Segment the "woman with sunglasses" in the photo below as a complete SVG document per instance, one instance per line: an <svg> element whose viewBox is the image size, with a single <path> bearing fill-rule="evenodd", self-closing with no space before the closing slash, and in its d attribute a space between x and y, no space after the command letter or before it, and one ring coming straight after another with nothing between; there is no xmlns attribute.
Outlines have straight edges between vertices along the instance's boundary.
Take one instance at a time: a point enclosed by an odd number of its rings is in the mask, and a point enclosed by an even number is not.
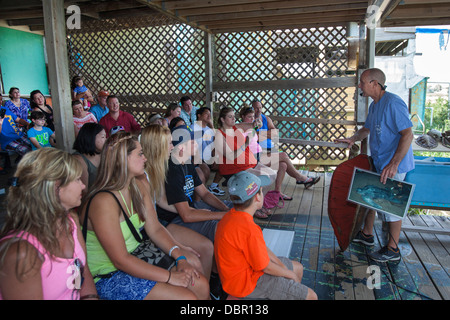
<svg viewBox="0 0 450 320"><path fill-rule="evenodd" d="M98 299L97 292L91 275L86 263L86 250L77 216L71 209L80 206L84 186L80 179L82 170L80 165L73 155L54 148L44 148L26 154L20 162L11 183L7 198L7 216L5 224L0 234L0 300L5 299L23 300L36 299L54 300L67 299Z"/></svg>

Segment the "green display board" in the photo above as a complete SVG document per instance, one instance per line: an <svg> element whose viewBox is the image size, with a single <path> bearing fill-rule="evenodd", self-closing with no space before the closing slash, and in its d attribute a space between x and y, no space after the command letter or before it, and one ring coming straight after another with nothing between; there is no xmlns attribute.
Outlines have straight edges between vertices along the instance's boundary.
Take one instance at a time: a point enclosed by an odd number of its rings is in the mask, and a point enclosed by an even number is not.
<svg viewBox="0 0 450 320"><path fill-rule="evenodd" d="M4 93L7 93L11 87L18 87L22 95L28 95L32 90L39 89L45 95L49 94L48 82L44 51L43 36L41 35L16 30L3 27L0 27L0 63L3 86L4 86Z"/></svg>

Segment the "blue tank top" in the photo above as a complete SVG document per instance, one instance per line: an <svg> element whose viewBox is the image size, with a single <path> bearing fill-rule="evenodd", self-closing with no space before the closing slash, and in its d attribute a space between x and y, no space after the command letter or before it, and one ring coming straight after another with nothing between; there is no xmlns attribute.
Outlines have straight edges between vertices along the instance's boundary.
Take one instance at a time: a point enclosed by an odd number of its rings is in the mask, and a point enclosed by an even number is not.
<svg viewBox="0 0 450 320"><path fill-rule="evenodd" d="M263 139L265 140L260 140L259 143L260 146L265 149L270 149L274 147L272 142L271 139ZM259 130L259 132L264 131L268 131L268 125L266 116L263 114L261 114L262 120L262 126ZM261 138L261 135L260 136Z"/></svg>

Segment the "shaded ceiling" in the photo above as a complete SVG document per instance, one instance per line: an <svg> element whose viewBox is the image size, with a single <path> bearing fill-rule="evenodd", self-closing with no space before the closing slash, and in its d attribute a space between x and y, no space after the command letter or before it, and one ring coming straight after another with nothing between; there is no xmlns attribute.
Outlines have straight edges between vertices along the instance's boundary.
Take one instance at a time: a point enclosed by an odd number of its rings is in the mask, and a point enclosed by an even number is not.
<svg viewBox="0 0 450 320"><path fill-rule="evenodd" d="M304 27L342 25L348 22L362 22L366 17L371 20L378 12L381 16L381 27L441 25L450 24L450 0L297 0L158 0L151 1L143 0L80 0L70 1L64 0L66 7L72 4L78 5L84 19L109 19L119 17L133 17L139 15L165 14L200 29L213 33L295 28ZM6 20L9 26L29 26L32 31L44 30L44 26L41 0L1 0L0 5L0 19Z"/></svg>

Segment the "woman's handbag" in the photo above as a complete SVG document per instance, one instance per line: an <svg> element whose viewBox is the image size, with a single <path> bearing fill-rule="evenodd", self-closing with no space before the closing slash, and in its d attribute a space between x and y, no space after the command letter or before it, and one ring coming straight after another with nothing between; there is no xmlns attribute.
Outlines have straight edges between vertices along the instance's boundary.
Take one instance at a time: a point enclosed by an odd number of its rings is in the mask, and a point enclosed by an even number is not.
<svg viewBox="0 0 450 320"><path fill-rule="evenodd" d="M283 208L284 206L284 200L283 196L279 191L273 190L268 192L267 192L265 196L264 197L264 201L263 203L264 207L270 209L275 207L279 208ZM282 201L281 206L280 203L279 205L280 201Z"/></svg>
<svg viewBox="0 0 450 320"><path fill-rule="evenodd" d="M150 264L169 270L176 264L174 259L167 255L154 245L154 243L150 240L146 234L142 235L134 226L125 212L116 196L110 191L106 190L101 190L95 194L90 198L86 208L86 212L85 217L83 222L83 226L82 230L85 241L87 236L87 226L88 212L90 204L95 195L101 192L106 192L111 194L114 198L121 209L127 224L134 237L140 244L131 254L144 261Z"/></svg>
<svg viewBox="0 0 450 320"><path fill-rule="evenodd" d="M149 240L144 240L140 244L131 254L142 260L143 260L150 264L169 270L175 265L175 260L167 255L154 245L154 243Z"/></svg>

